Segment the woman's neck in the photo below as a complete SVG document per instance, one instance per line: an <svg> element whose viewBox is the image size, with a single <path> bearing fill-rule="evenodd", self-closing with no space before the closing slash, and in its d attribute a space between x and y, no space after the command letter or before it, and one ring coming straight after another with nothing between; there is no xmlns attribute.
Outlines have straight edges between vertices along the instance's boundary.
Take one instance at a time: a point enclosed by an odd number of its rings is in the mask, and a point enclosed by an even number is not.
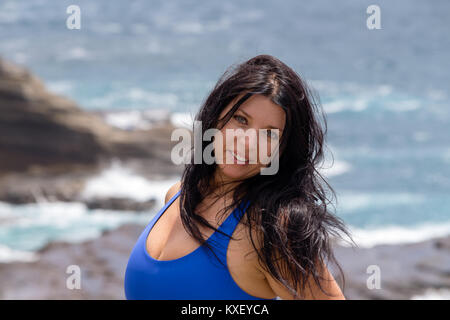
<svg viewBox="0 0 450 320"><path fill-rule="evenodd" d="M230 195L232 190L233 190L243 181L239 181L231 180L226 178L222 175L220 174L220 170L216 169L215 174L214 172L213 178L210 184L212 192L217 196L222 197L226 197Z"/></svg>

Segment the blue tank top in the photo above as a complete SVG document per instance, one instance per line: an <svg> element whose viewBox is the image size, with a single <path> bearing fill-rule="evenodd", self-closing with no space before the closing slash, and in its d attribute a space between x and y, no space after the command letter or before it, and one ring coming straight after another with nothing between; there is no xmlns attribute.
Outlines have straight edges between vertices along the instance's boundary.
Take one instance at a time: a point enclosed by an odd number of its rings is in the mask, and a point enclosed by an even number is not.
<svg viewBox="0 0 450 320"><path fill-rule="evenodd" d="M203 245L190 253L180 258L172 260L156 260L149 255L146 248L146 240L152 228L165 211L179 195L179 190L163 207L150 222L139 237L130 255L126 269L124 283L125 298L129 300L239 300L275 300L261 298L250 295L237 285L229 272L226 262L226 253L229 241L228 237L216 231L205 241L213 245L214 252L227 267L222 266L215 256ZM245 206L241 203L226 219L217 229L231 236L247 207L249 202Z"/></svg>

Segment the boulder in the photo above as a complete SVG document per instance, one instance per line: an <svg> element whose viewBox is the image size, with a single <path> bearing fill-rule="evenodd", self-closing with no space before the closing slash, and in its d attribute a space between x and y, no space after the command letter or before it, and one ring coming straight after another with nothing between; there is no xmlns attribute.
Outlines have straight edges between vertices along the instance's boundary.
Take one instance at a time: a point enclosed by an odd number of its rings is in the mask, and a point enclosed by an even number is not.
<svg viewBox="0 0 450 320"><path fill-rule="evenodd" d="M47 200L77 201L85 180L110 164L112 160L119 159L125 165L129 165L147 178L180 174L183 168L173 164L170 158L171 149L177 143L170 140L171 134L175 127L167 120L152 125L151 129L125 130L109 125L100 113L83 110L72 100L49 92L43 82L25 68L0 59L0 200L15 203L35 202L40 197Z"/></svg>
<svg viewBox="0 0 450 320"><path fill-rule="evenodd" d="M156 126L148 130L127 131L108 125L100 115L81 109L73 100L53 94L46 89L42 81L32 74L25 68L0 59L0 143L0 174L5 172L29 170L43 168L48 171L63 172L70 166L88 166L97 165L101 159L116 157L121 159L136 158L149 159L165 162L170 161L170 149L175 144L170 141L170 135L174 127L166 121L161 127Z"/></svg>

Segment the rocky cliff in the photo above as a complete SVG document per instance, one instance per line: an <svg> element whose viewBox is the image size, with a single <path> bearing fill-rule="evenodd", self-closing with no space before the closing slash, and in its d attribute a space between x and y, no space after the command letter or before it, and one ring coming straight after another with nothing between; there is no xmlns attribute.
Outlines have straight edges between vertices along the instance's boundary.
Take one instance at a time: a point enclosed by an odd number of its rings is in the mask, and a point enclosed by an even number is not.
<svg viewBox="0 0 450 320"><path fill-rule="evenodd" d="M0 58L0 201L7 201L16 203L33 202L37 193L61 200L73 200L82 188L84 179L93 174L106 165L113 158L122 160L146 176L180 173L182 168L173 164L170 159L170 150L174 144L170 140L170 134L174 128L168 119L148 130L127 131L110 126L96 113L83 110L72 100L54 94L48 91L42 81L26 69L6 61Z"/></svg>

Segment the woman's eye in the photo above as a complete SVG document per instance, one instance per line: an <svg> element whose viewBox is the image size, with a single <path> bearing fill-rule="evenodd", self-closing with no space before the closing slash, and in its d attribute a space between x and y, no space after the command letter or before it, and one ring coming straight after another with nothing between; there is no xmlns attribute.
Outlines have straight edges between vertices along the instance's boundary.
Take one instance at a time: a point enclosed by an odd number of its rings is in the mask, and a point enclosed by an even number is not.
<svg viewBox="0 0 450 320"><path fill-rule="evenodd" d="M246 119L244 117L237 115L234 116L234 117L237 121L241 123L246 124Z"/></svg>

